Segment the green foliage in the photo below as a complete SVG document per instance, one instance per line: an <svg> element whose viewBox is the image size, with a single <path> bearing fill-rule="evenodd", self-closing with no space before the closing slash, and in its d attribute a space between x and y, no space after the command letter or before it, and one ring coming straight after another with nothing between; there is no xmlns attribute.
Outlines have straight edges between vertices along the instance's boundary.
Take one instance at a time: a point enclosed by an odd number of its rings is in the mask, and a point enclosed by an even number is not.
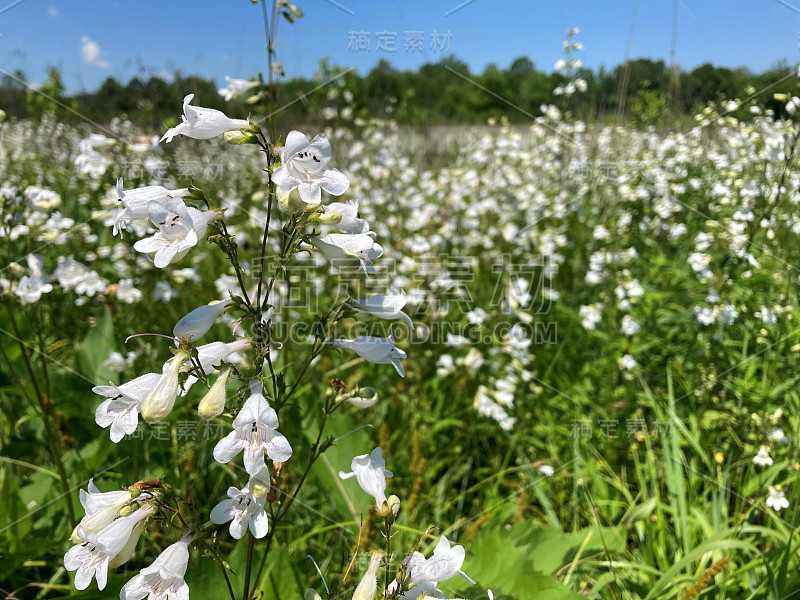
<svg viewBox="0 0 800 600"><path fill-rule="evenodd" d="M667 107L667 102L666 95L662 92L651 90L649 82L644 82L639 92L631 101L631 118L632 122L639 126L647 126L660 124L665 115Z"/></svg>
<svg viewBox="0 0 800 600"><path fill-rule="evenodd" d="M540 528L529 521L515 525L488 527L482 530L470 544L470 552L463 569L479 582L483 588L491 588L497 597L509 596L525 600L537 600L543 598L555 600L576 600L582 597L559 580L569 581L573 569L589 556L612 552L621 552L625 540L615 528L588 528L569 534L556 527ZM450 585L467 598L478 598L481 594L462 581L455 583L451 581Z"/></svg>
<svg viewBox="0 0 800 600"><path fill-rule="evenodd" d="M349 104L357 118L388 118L405 125L428 126L451 124L482 124L505 116L512 123L524 123L541 112L540 106L554 103L553 89L565 82L562 75L539 70L528 57L518 57L506 69L491 63L480 73L471 73L466 63L450 55L434 63L424 64L415 71L399 71L383 58L364 77L322 59L318 73L310 80L295 78L280 82L273 99L282 105L281 118L288 123L322 122L321 109L330 105L325 92L313 91L321 82L336 79L336 85L354 94ZM778 66L759 74L705 64L690 71L671 72L662 60L635 59L609 70L579 69L575 74L588 82L588 91L571 99L570 112L587 120L604 120L620 113L630 116L637 126L660 124L667 109L674 117L691 115L695 109L723 99L746 98L749 85L760 91L784 77L789 69ZM25 90L26 75L19 71L0 80L0 106L12 117L40 117L44 110L55 112L64 122L79 123L79 117L65 109L64 105L98 123L121 116L147 128L160 129L165 124L173 125L183 96L193 92L199 105L246 114L253 108L242 97L227 104L219 97L215 83L201 77L177 74L171 83L155 76L145 80L135 77L125 84L109 77L93 92L66 97L59 72L53 68L38 92ZM764 94L757 100L783 115L783 107ZM287 4L280 12L287 18L297 18L297 8ZM253 97L264 104L270 95L260 92Z"/></svg>
<svg viewBox="0 0 800 600"><path fill-rule="evenodd" d="M113 350L114 340L113 318L107 310L87 334L84 339L76 349L77 366L80 373L92 381L105 381L116 378L114 374L103 367L103 362L108 358L109 352Z"/></svg>
<svg viewBox="0 0 800 600"><path fill-rule="evenodd" d="M48 69L48 78L37 88L28 87L26 95L26 113L34 118L40 118L46 112L53 113L63 120L68 115L70 110L74 110L77 104L74 100L65 98L65 90L60 71L55 67ZM13 80L12 90L19 89L20 80L24 81L24 76Z"/></svg>
<svg viewBox="0 0 800 600"><path fill-rule="evenodd" d="M447 305L425 301L408 309L420 329L455 323L473 340L470 349L447 345L444 338L400 339L409 352L407 377L401 381L387 365L368 364L343 351L323 351L281 415L281 431L301 449L282 468L274 507L284 504L307 464L333 378L378 389L379 403L363 412L346 407L329 421L325 432L337 440L314 465L286 521L281 521L258 588L266 598L298 598L306 587L324 588L307 555L315 557L334 594L347 597L363 573L365 551L385 545L376 513L355 482L337 477L354 456L380 445L395 476L388 484L403 504L393 530L394 566L414 547L429 557L441 534L466 548L465 570L479 585L455 579L441 586L451 597L521 599L679 598L715 564L730 561L706 583L705 596L779 599L797 589L799 507L793 493L798 479L798 281L791 265L800 264L795 232L794 124L762 118L754 126L729 121L687 134L646 135L577 125L549 115L547 125L437 129L424 133L366 122L338 133L336 162L364 178L361 210L371 211L386 248L423 262L422 239L449 257L471 258L460 274L471 304L453 293ZM170 355L171 341L147 337L123 340L141 331L169 333L179 317L215 295L218 274L233 275L228 261L204 240L183 261L199 279L151 270L131 250L128 232L118 259L109 259L117 242L102 222L115 204L113 167L96 179L74 172L81 133L46 116L38 124L4 124L17 146L3 156L7 181L19 188L8 216L24 205L28 186L45 186L61 194L60 215L88 225L47 246L34 236L4 237L10 281L18 283L27 253L42 252L48 274L69 254L87 262L110 284L92 297L58 289L34 304L21 304L13 293L3 295L0 344L0 588L43 598L77 595L61 563L70 529L67 498L81 516L78 494L91 476L104 491L159 478L181 490L191 524L213 538L214 547L194 550L188 583L198 598L227 596L219 556L228 562L233 589L242 590L247 544L208 522L208 510L243 473L210 457L216 440L195 418L202 382L181 398L164 426L113 445L91 420L99 400L90 387L156 370ZM459 120L505 113L509 108L473 86L448 87L466 65L453 61L424 67L431 88L402 85L414 78L385 64L363 79L325 63L320 82L342 76L335 93L309 103L317 113L350 90L356 116L377 112L381 95L397 94L393 114L420 124L438 117ZM196 151L197 161L221 161L228 177L197 174L194 182L215 205L237 202L227 217L243 257L256 256L263 216L264 165L249 157L250 147L222 145ZM542 310L498 301L498 259L530 266L549 243L561 259L549 282L560 296ZM628 104L642 125L659 123L665 111L663 65L637 62L630 75L640 88ZM499 93L534 94L555 82L522 58L506 69L487 67L483 84ZM195 86L209 99L216 93L208 82L186 79L183 88L138 81L146 101L129 101L127 111L159 121L161 96L169 96L174 119L184 92ZM516 420L508 429L475 410L481 385L489 395L509 372L517 375L510 412ZM321 313L340 292L327 267L309 261L301 274L286 270L292 293L314 288ZM179 523L164 521L148 532L133 559L108 585L117 588L175 538ZM539 340L517 353L501 336L510 324L557 324L556 340ZM305 338L285 340L275 369L290 388L309 345ZM188 183L180 168L191 154L175 144L163 154L167 182ZM597 73L590 101L612 110L613 76ZM707 234L710 275L699 277L691 265L699 234ZM112 289L127 272L146 300L127 305ZM726 303L738 311L732 322L699 323L696 307L720 310ZM450 293L440 281L401 270L429 298ZM139 354L120 374L102 367L111 349ZM104 151L116 165L139 159L122 140ZM229 385L228 417L240 408L247 390L238 381ZM791 505L780 512L766 506L770 486L780 486ZM582 324L581 306L602 302L601 318L594 328ZM598 252L609 258L599 281L589 284L586 275ZM595 156L614 165L614 174L572 166ZM166 281L180 293L166 303L152 301L157 285ZM762 444L768 445L775 464L760 469L751 460ZM621 334L620 323L626 314L641 324L637 333ZM126 179L125 188L148 184L150 175L141 172ZM346 312L342 330L365 323L361 314ZM488 307L484 323L470 323L469 308ZM122 101L127 89L109 79L105 90ZM623 310L619 294L629 294L635 281L642 289ZM575 435L580 420L594 424L592 438ZM775 426L785 429L789 444L768 441ZM402 179L385 175L386 165L404 164ZM599 421L617 421L616 434L599 433ZM731 245L742 222L745 255ZM626 353L637 359L633 370L619 366ZM221 323L208 339L232 335ZM368 195L391 199L371 209ZM551 478L538 469L547 463L557 469ZM59 467L65 468L68 493L63 493ZM471 348L485 360L468 363ZM741 220L745 204L756 217ZM46 136L46 146L24 142ZM459 362L446 369L444 354ZM84 598L109 596L92 590Z"/></svg>

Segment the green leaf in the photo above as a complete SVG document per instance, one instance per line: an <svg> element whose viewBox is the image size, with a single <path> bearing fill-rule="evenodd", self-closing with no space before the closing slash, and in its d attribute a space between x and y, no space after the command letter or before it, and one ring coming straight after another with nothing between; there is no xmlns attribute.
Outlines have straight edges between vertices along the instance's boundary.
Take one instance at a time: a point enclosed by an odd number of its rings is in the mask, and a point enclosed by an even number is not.
<svg viewBox="0 0 800 600"><path fill-rule="evenodd" d="M640 504L630 506L620 522L622 526L628 525L640 520L649 519L654 512L658 504L657 498L650 498L650 499Z"/></svg>
<svg viewBox="0 0 800 600"><path fill-rule="evenodd" d="M25 538L31 530L34 519L28 518L29 512L20 497L17 479L11 465L0 462L0 504L3 508L0 518L0 530L2 537L7 541L11 554L15 554L17 550L25 545Z"/></svg>
<svg viewBox="0 0 800 600"><path fill-rule="evenodd" d="M360 515L366 516L369 504L374 504L374 499L363 492L355 479L344 481L338 477L339 471L349 472L353 457L370 452L373 447L367 437L368 433L359 431L340 440L327 449L311 469L310 474L318 490L327 490L326 498L341 521L359 520ZM335 419L330 419L326 434L337 437L342 436L353 430L357 426L347 414L337 414ZM316 436L318 424L307 428L307 435L309 440Z"/></svg>
<svg viewBox="0 0 800 600"><path fill-rule="evenodd" d="M590 553L604 552L606 547L611 552L622 550L623 543L615 529L609 527L601 528L591 527L572 533L568 534L555 527L535 530L525 537L523 542L531 546L530 557L536 570L546 573L554 573L575 558L580 549L583 554Z"/></svg>
<svg viewBox="0 0 800 600"><path fill-rule="evenodd" d="M505 594L519 600L579 600L581 596L559 582L556 576L536 571L534 554L541 560L549 553L557 554L557 559L549 561L548 567L560 566L571 549L583 543L588 533L581 532L566 534L553 527L542 530L533 530L529 523L521 523L510 530L500 527L483 529L469 546L463 570L482 587L491 589L496 593ZM469 584L459 579L454 579L441 586L444 590L449 587L459 589L459 595L464 595L471 589ZM541 542L544 546L535 546Z"/></svg>
<svg viewBox="0 0 800 600"><path fill-rule="evenodd" d="M263 598L301 598L303 591L298 583L298 579L286 548L273 544L263 576L256 589L264 592Z"/></svg>
<svg viewBox="0 0 800 600"><path fill-rule="evenodd" d="M79 345L76 351L77 368L79 372L95 382L106 382L115 378L113 372L103 368L102 364L106 359L113 348L113 324L110 312L106 311Z"/></svg>

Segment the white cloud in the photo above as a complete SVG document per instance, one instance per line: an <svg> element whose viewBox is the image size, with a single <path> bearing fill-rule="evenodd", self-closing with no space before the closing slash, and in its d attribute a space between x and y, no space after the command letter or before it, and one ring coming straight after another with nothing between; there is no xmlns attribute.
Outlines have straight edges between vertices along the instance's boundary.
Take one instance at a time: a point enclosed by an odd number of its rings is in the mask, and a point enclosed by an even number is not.
<svg viewBox="0 0 800 600"><path fill-rule="evenodd" d="M48 9L48 15L54 18L55 18L61 15L57 7L51 5Z"/></svg>
<svg viewBox="0 0 800 600"><path fill-rule="evenodd" d="M87 36L83 36L81 39L81 63L102 69L106 69L111 66L109 62L100 58L101 50L100 46L97 43Z"/></svg>

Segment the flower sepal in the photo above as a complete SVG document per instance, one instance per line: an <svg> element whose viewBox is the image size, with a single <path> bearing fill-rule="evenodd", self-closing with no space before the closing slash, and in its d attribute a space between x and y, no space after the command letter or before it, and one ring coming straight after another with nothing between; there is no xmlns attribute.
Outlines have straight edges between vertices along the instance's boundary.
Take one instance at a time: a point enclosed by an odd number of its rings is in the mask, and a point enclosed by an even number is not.
<svg viewBox="0 0 800 600"><path fill-rule="evenodd" d="M257 135L245 130L241 130L237 131L229 131L224 133L223 136L226 142L233 145L258 144L259 142Z"/></svg>

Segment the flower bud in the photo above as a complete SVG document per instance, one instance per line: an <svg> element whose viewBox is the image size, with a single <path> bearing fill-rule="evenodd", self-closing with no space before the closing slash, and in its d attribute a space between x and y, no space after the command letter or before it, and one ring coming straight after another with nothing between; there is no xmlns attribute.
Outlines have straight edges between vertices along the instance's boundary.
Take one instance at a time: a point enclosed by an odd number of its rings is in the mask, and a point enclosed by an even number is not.
<svg viewBox="0 0 800 600"><path fill-rule="evenodd" d="M269 492L271 488L269 480L260 480L257 478L253 478L251 489L250 491L256 499L265 498Z"/></svg>
<svg viewBox="0 0 800 600"><path fill-rule="evenodd" d="M171 412L179 390L179 381L178 374L184 362L190 357L186 351L178 351L174 358L167 362L167 367L155 387L145 399L141 407L141 416L149 423L154 423L160 421Z"/></svg>
<svg viewBox="0 0 800 600"><path fill-rule="evenodd" d="M79 526L84 532L91 533L97 533L109 525L120 516L120 511L129 503L133 495L129 492L123 494L115 501L100 508L91 514L87 514L75 528L70 538L73 543L78 544L82 542L78 532Z"/></svg>
<svg viewBox="0 0 800 600"><path fill-rule="evenodd" d="M255 104L259 102L266 97L263 91L259 91L245 99L245 103L250 104Z"/></svg>
<svg viewBox="0 0 800 600"><path fill-rule="evenodd" d="M232 300L228 299L199 307L193 310L178 321L173 330L173 335L180 339L190 341L195 341L204 335L213 325L216 320L225 310L230 304Z"/></svg>
<svg viewBox="0 0 800 600"><path fill-rule="evenodd" d="M206 218L209 223L217 220L221 220L224 216L225 211L227 210L226 208L220 209L213 208L207 210L201 211Z"/></svg>
<svg viewBox="0 0 800 600"><path fill-rule="evenodd" d="M396 517L399 513L401 507L401 503L399 497L395 495L388 496L387 503L389 508L393 516Z"/></svg>
<svg viewBox="0 0 800 600"><path fill-rule="evenodd" d="M138 510L138 506L133 503L129 503L122 508L119 512L119 516L123 517L128 516L132 514Z"/></svg>
<svg viewBox="0 0 800 600"><path fill-rule="evenodd" d="M0 111L0 123L1 123L5 120L6 116L6 115L5 111L1 110Z"/></svg>
<svg viewBox="0 0 800 600"><path fill-rule="evenodd" d="M322 600L320 595L313 589L309 588L305 590L304 595L304 600Z"/></svg>
<svg viewBox="0 0 800 600"><path fill-rule="evenodd" d="M278 189L277 194L280 207L285 212L290 215L297 215L305 211L308 206L301 198L298 191L296 189L288 192Z"/></svg>
<svg viewBox="0 0 800 600"><path fill-rule="evenodd" d="M351 392L347 400L353 406L360 409L372 407L377 403L378 399L377 391L372 387L365 387L363 388L357 388Z"/></svg>
<svg viewBox="0 0 800 600"><path fill-rule="evenodd" d="M189 193L188 197L197 200L201 200L201 201L205 198L204 194L201 189L193 185L188 188Z"/></svg>
<svg viewBox="0 0 800 600"><path fill-rule="evenodd" d="M334 225L339 224L342 220L342 214L338 211L330 211L323 213L314 213L309 217L308 221L313 224L317 223L325 225Z"/></svg>
<svg viewBox="0 0 800 600"><path fill-rule="evenodd" d="M379 568L383 554L380 550L374 550L371 556L370 563L367 571L352 596L352 600L374 600L377 590L377 572Z"/></svg>
<svg viewBox="0 0 800 600"><path fill-rule="evenodd" d="M296 6L287 2L283 4L285 10L289 12L294 19L298 19L304 17L304 11ZM288 19L288 17L284 12L284 14L290 22L293 22L292 19Z"/></svg>
<svg viewBox="0 0 800 600"><path fill-rule="evenodd" d="M258 139L256 135L245 130L239 131L228 131L223 134L224 140L233 145L252 144L258 144Z"/></svg>
<svg viewBox="0 0 800 600"><path fill-rule="evenodd" d="M219 416L223 411L225 407L226 397L226 384L232 369L228 367L220 374L210 389L201 400L198 406L199 415L203 418L209 420Z"/></svg>

